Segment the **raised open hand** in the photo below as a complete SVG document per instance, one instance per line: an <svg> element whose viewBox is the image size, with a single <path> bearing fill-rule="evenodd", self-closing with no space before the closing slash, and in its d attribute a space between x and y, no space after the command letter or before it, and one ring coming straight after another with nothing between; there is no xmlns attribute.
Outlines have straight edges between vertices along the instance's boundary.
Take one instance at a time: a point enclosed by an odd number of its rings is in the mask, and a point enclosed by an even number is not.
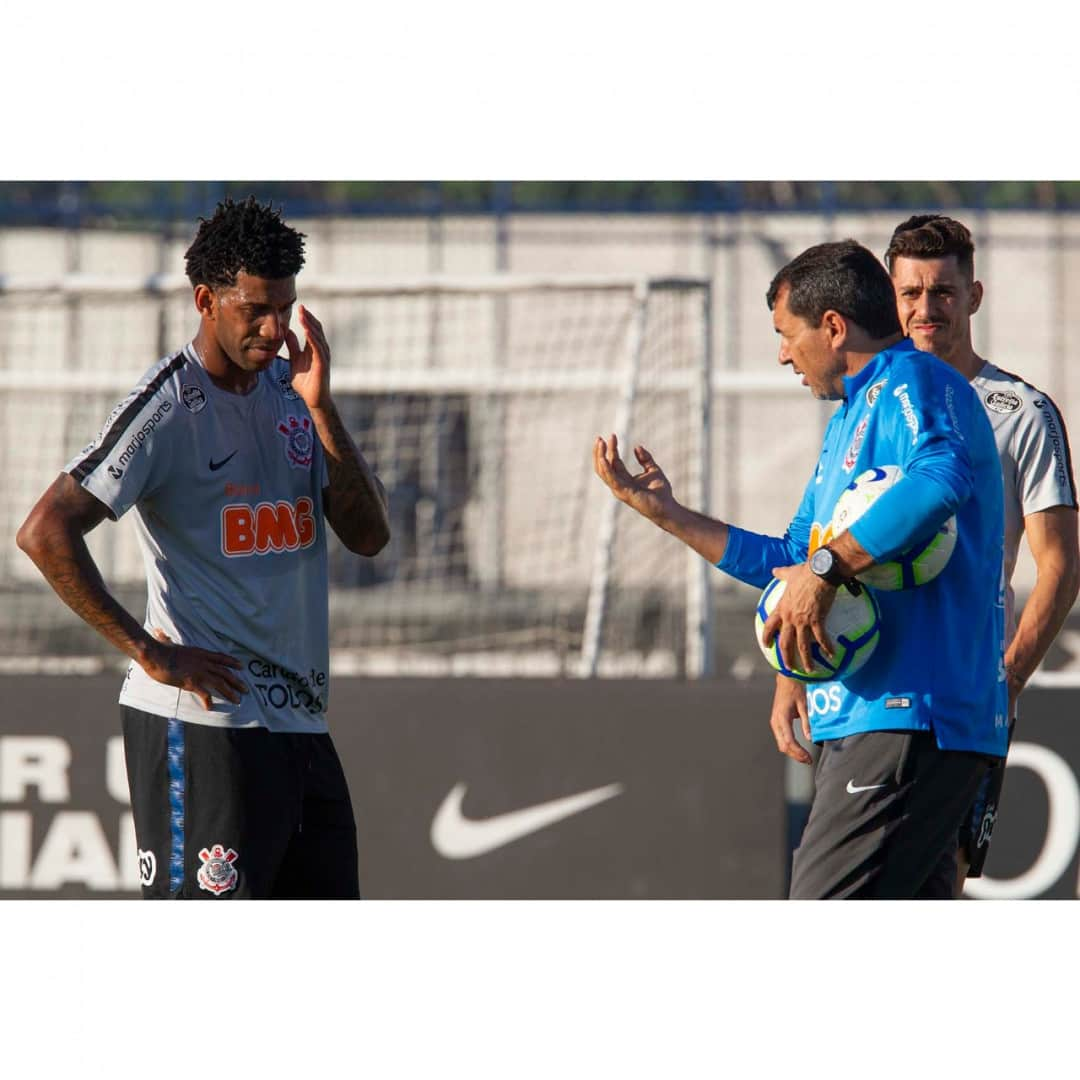
<svg viewBox="0 0 1080 1080"><path fill-rule="evenodd" d="M286 339L291 369L291 385L311 410L320 408L330 398L330 350L322 325L306 307L300 305L298 309L299 320L306 337L305 349L300 350L298 337L291 329L286 332Z"/></svg>
<svg viewBox="0 0 1080 1080"><path fill-rule="evenodd" d="M635 475L631 474L619 455L617 436L613 433L608 441L597 436L593 451L595 471L616 497L649 519L658 522L668 515L674 504L671 486L665 474L649 452L642 446L634 447L634 454L643 471Z"/></svg>

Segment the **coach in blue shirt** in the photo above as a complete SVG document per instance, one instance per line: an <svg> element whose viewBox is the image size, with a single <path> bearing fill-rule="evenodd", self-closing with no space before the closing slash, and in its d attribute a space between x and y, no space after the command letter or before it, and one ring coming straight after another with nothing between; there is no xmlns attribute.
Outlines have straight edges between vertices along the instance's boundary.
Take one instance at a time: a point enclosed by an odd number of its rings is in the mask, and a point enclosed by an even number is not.
<svg viewBox="0 0 1080 1080"><path fill-rule="evenodd" d="M813 697L827 711L810 714L811 737L820 745L812 810L792 867L791 897L950 898L954 892L956 831L990 757L1005 755L1007 695L1002 669L1004 602L1002 587L1003 514L1000 466L990 423L965 378L902 338L889 274L872 253L851 240L811 247L776 273L766 296L780 340L779 363L791 366L816 398L841 402L825 432L820 456L792 522L783 538L758 535L694 512L676 502L662 470L643 446L634 450L643 471L632 476L621 459L616 439L596 439L595 471L619 498L734 577L762 587L774 576L785 579L786 590L764 629L767 640L776 634L787 666L811 668L813 642L830 649L823 622L839 586L932 533L954 514L957 519L957 545L943 572L924 586L876 594L882 613L881 640L865 666ZM840 536L831 536L832 513L842 489L863 471L883 464L900 466L904 476ZM773 714L774 731L790 738L791 718Z"/></svg>

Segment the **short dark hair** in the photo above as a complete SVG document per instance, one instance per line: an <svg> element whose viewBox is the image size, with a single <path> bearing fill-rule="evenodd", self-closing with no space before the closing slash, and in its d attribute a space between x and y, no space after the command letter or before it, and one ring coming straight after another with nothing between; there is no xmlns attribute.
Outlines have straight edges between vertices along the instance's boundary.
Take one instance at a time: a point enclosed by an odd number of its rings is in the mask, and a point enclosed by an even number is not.
<svg viewBox="0 0 1080 1080"><path fill-rule="evenodd" d="M768 307L773 310L781 287L788 286L787 307L791 313L806 320L813 326L820 326L826 310L835 310L859 326L876 340L901 332L893 286L888 273L873 253L852 239L815 245L803 252L783 267L772 280L767 293Z"/></svg>
<svg viewBox="0 0 1080 1080"><path fill-rule="evenodd" d="M259 203L253 195L239 203L227 198L218 204L211 219L202 218L195 239L185 254L187 276L193 286L203 284L213 287L234 285L240 271L259 277L274 280L295 276L304 265L304 235L284 223L280 210Z"/></svg>
<svg viewBox="0 0 1080 1080"><path fill-rule="evenodd" d="M885 262L891 273L895 257L906 257L920 259L956 257L958 266L970 281L974 280L974 243L969 229L957 220L939 214L923 214L912 216L895 228L885 255Z"/></svg>

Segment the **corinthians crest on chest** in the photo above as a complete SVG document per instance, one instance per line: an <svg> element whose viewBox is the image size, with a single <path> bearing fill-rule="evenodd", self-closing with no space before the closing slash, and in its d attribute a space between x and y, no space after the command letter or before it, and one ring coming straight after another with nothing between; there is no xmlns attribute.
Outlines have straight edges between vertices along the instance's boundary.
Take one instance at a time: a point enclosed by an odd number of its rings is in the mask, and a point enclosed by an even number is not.
<svg viewBox="0 0 1080 1080"><path fill-rule="evenodd" d="M312 463L315 437L310 418L305 416L299 418L289 413L277 425L278 432L285 440L285 451L286 457L292 467L309 470Z"/></svg>

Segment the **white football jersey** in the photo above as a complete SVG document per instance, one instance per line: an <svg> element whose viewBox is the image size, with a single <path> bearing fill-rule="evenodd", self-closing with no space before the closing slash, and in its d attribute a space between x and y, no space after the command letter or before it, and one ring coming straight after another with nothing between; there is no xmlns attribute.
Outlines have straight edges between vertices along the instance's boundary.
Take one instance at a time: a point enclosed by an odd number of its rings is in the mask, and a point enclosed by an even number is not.
<svg viewBox="0 0 1080 1080"><path fill-rule="evenodd" d="M1005 518L1004 567L1006 586L1006 640L1011 640L1016 627L1014 596L1011 582L1027 515L1056 506L1077 507L1076 489L1066 430L1060 411L1047 395L1017 376L987 362L970 382L977 392L992 426L1002 466Z"/></svg>
<svg viewBox="0 0 1080 1080"><path fill-rule="evenodd" d="M133 391L114 409L97 438L64 468L118 518L134 506L138 541L147 574L148 598L145 627L162 629L174 642L230 654L244 664L236 673L250 690L237 705L216 697L208 713L193 694L154 681L133 661L121 689L120 702L152 714L220 727L264 727L273 731L325 732L329 690L328 637L328 569L322 492L328 481L323 451L307 407L291 387L289 362L278 357L245 396L216 387L190 345L153 365Z"/></svg>

